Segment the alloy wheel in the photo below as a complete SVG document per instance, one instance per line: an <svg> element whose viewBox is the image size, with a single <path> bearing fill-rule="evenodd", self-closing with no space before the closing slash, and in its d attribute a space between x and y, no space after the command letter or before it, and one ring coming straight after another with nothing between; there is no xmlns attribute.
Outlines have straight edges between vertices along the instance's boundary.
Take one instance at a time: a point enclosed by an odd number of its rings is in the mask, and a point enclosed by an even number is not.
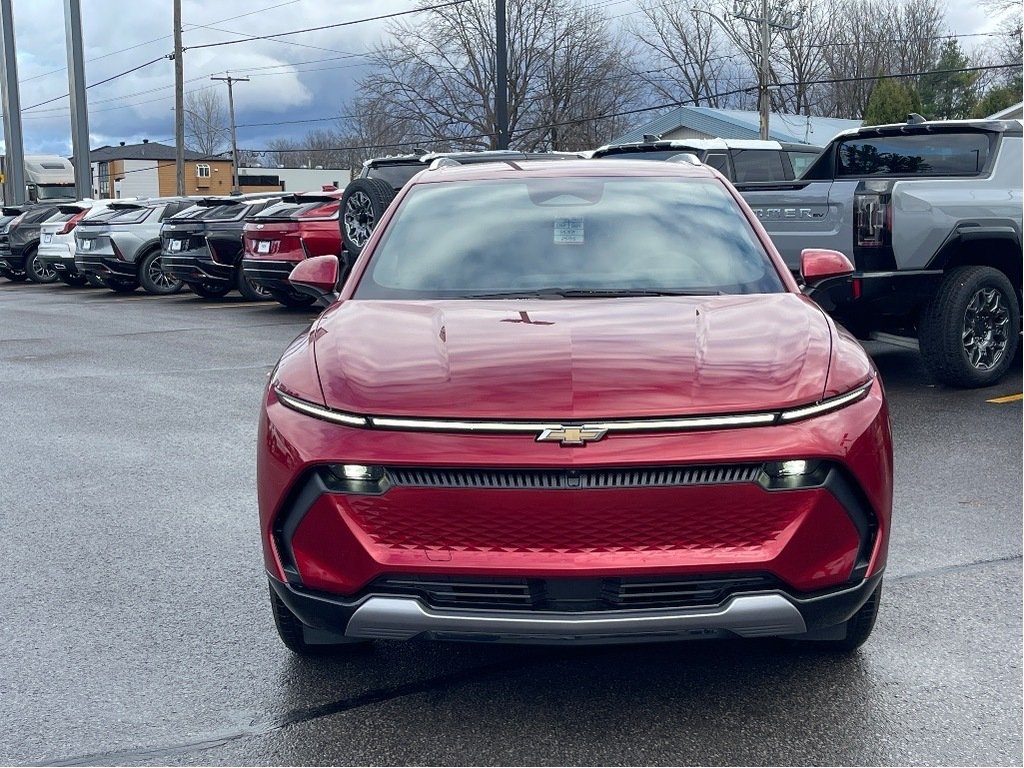
<svg viewBox="0 0 1024 768"><path fill-rule="evenodd" d="M363 246L369 238L376 222L371 201L365 193L357 191L348 199L344 215L344 224L347 236L359 247Z"/></svg>
<svg viewBox="0 0 1024 768"><path fill-rule="evenodd" d="M158 256L151 261L148 267L148 279L155 285L161 288L172 289L180 284L180 281L162 270L161 258Z"/></svg>
<svg viewBox="0 0 1024 768"><path fill-rule="evenodd" d="M989 370L999 363L1005 353L1008 342L1009 312L1005 298L997 288L983 287L976 292L967 306L964 318L962 338L963 347L972 366L979 370Z"/></svg>

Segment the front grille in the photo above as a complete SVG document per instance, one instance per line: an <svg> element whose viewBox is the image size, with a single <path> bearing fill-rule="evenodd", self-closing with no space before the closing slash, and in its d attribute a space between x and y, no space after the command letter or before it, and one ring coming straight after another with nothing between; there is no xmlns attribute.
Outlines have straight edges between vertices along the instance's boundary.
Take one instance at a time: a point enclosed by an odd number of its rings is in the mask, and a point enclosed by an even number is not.
<svg viewBox="0 0 1024 768"><path fill-rule="evenodd" d="M411 487L495 489L582 489L671 487L756 482L761 470L761 464L747 465L725 465L620 469L544 470L388 468L388 476L392 485Z"/></svg>
<svg viewBox="0 0 1024 768"><path fill-rule="evenodd" d="M565 612L719 606L734 593L781 588L778 580L768 574L750 574L680 577L644 577L576 579L523 579L476 577L388 576L376 580L366 591L373 594L416 596L434 608L494 609Z"/></svg>

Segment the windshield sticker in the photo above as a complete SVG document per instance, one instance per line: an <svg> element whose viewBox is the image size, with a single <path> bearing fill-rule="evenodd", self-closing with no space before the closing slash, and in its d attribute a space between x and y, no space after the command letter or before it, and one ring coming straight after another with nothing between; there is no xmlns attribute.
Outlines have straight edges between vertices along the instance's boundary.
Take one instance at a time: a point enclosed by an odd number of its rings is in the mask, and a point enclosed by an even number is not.
<svg viewBox="0 0 1024 768"><path fill-rule="evenodd" d="M554 220L554 244L571 244L575 245L584 243L584 220L581 218L564 218Z"/></svg>

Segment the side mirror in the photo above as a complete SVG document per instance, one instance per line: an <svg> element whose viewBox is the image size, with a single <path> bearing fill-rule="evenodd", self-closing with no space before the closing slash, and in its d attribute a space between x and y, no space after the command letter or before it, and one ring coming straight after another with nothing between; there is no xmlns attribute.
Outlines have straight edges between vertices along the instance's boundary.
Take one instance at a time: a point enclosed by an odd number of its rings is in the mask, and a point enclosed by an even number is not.
<svg viewBox="0 0 1024 768"><path fill-rule="evenodd" d="M801 253L800 271L801 277L808 287L813 287L825 280L852 275L855 271L854 267L845 255L839 251L823 249L804 249Z"/></svg>
<svg viewBox="0 0 1024 768"><path fill-rule="evenodd" d="M296 291L303 294L315 297L321 305L328 306L339 298L337 287L339 276L339 261L336 255L324 255L307 259L299 263L289 275L288 280Z"/></svg>

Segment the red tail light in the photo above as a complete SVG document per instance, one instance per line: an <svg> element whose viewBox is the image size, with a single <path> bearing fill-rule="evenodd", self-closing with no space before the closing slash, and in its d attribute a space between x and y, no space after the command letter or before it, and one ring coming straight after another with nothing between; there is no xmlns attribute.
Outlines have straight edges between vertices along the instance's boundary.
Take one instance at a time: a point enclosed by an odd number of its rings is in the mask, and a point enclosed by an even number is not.
<svg viewBox="0 0 1024 768"><path fill-rule="evenodd" d="M76 214L75 214L66 222L61 230L57 234L64 235L70 234L73 231L77 224L85 215L87 211L83 210Z"/></svg>

